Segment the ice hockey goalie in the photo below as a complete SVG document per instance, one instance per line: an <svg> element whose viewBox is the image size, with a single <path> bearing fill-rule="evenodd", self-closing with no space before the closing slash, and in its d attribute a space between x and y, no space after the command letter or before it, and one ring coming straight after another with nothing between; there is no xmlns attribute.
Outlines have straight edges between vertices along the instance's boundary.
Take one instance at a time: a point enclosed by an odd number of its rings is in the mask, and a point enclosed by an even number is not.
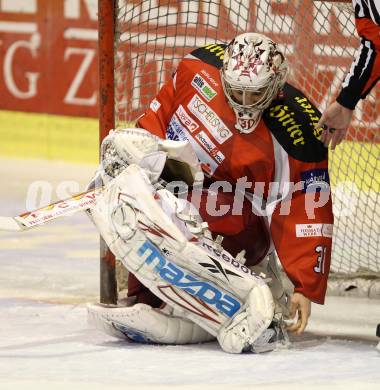
<svg viewBox="0 0 380 390"><path fill-rule="evenodd" d="M275 306L271 292L264 278L246 267L239 258L235 258L223 249L220 243L214 239L194 206L184 198L176 196L165 187L166 183L160 180L161 171L168 164L178 163L185 179L193 186L202 175L198 160L187 142L162 141L141 129L128 129L111 133L103 143L103 162L97 178L107 184L95 208L91 209L91 217L113 253L139 280L164 302L161 308L155 309L143 304L120 307L89 305L89 315L92 321L109 334L140 342L154 342L168 344L193 343L210 340L215 337L224 351L234 353L246 351L263 352L275 348L277 340L284 338L279 318L275 317Z"/></svg>

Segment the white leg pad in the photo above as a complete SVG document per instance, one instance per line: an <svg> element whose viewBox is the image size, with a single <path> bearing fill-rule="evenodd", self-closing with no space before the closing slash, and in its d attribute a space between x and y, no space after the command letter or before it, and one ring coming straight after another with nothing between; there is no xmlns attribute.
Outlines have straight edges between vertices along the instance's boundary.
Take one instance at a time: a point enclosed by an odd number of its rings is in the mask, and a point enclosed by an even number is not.
<svg viewBox="0 0 380 390"><path fill-rule="evenodd" d="M155 309L145 304L138 304L128 307L120 307L112 305L91 304L87 306L88 316L88 322L97 328L112 336L126 340L145 343L172 344L192 344L210 341L215 338L193 322L177 316L173 314L173 309L166 305L163 309Z"/></svg>
<svg viewBox="0 0 380 390"><path fill-rule="evenodd" d="M239 353L248 350L254 342L268 327L273 319L268 318L267 313L273 311L273 300L269 289L258 286L250 291L246 304L246 309L241 313L234 317L231 323L221 328L218 334L217 338L225 351L232 353Z"/></svg>
<svg viewBox="0 0 380 390"><path fill-rule="evenodd" d="M193 321L209 333L217 337L222 348L227 352L238 353L248 349L270 324L274 314L274 304L271 293L265 281L236 260L208 237L191 233L184 221L178 218L180 203L172 194L165 190L155 191L142 169L135 165L131 165L116 178L110 182L91 213L94 221L111 250L137 278L157 296L176 309L180 316Z"/></svg>

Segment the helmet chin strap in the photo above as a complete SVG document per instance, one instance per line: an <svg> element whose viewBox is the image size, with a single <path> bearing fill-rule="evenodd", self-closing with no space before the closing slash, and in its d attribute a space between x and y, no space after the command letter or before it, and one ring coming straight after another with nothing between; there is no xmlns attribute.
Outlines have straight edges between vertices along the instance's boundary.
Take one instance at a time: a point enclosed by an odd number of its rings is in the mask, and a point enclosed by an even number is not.
<svg viewBox="0 0 380 390"><path fill-rule="evenodd" d="M236 117L236 121L235 128L240 132L244 134L248 134L253 132L259 123L260 120L263 112L258 110L253 112L251 111L240 111L234 107L233 107Z"/></svg>

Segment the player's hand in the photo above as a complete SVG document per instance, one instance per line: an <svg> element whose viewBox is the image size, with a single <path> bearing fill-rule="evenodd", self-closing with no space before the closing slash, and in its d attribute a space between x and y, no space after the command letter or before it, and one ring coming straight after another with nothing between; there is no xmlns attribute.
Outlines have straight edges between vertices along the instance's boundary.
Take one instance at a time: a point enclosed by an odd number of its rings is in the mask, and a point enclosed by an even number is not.
<svg viewBox="0 0 380 390"><path fill-rule="evenodd" d="M289 318L297 320L291 325L287 327L288 331L293 333L300 334L304 331L308 322L311 312L311 304L310 300L300 293L297 292L292 295L290 303L290 311Z"/></svg>
<svg viewBox="0 0 380 390"><path fill-rule="evenodd" d="M329 105L322 115L320 120L316 126L316 128L322 128L321 140L327 148L331 141L331 149L333 150L337 145L341 143L345 136L349 125L351 121L354 111L346 108L341 105L336 101Z"/></svg>

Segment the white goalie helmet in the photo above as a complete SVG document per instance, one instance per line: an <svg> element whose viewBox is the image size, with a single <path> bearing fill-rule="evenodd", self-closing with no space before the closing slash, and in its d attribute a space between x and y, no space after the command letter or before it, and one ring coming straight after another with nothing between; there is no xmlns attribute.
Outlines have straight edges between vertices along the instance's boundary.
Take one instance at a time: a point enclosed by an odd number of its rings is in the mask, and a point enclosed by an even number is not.
<svg viewBox="0 0 380 390"><path fill-rule="evenodd" d="M251 133L256 127L261 117L262 113L270 104L284 85L288 71L288 64L282 52L278 49L277 44L267 37L263 35L255 33L244 33L234 38L227 47L224 54L223 65L221 71L221 78L224 92L229 102L236 114L237 121L236 128L243 133Z"/></svg>

